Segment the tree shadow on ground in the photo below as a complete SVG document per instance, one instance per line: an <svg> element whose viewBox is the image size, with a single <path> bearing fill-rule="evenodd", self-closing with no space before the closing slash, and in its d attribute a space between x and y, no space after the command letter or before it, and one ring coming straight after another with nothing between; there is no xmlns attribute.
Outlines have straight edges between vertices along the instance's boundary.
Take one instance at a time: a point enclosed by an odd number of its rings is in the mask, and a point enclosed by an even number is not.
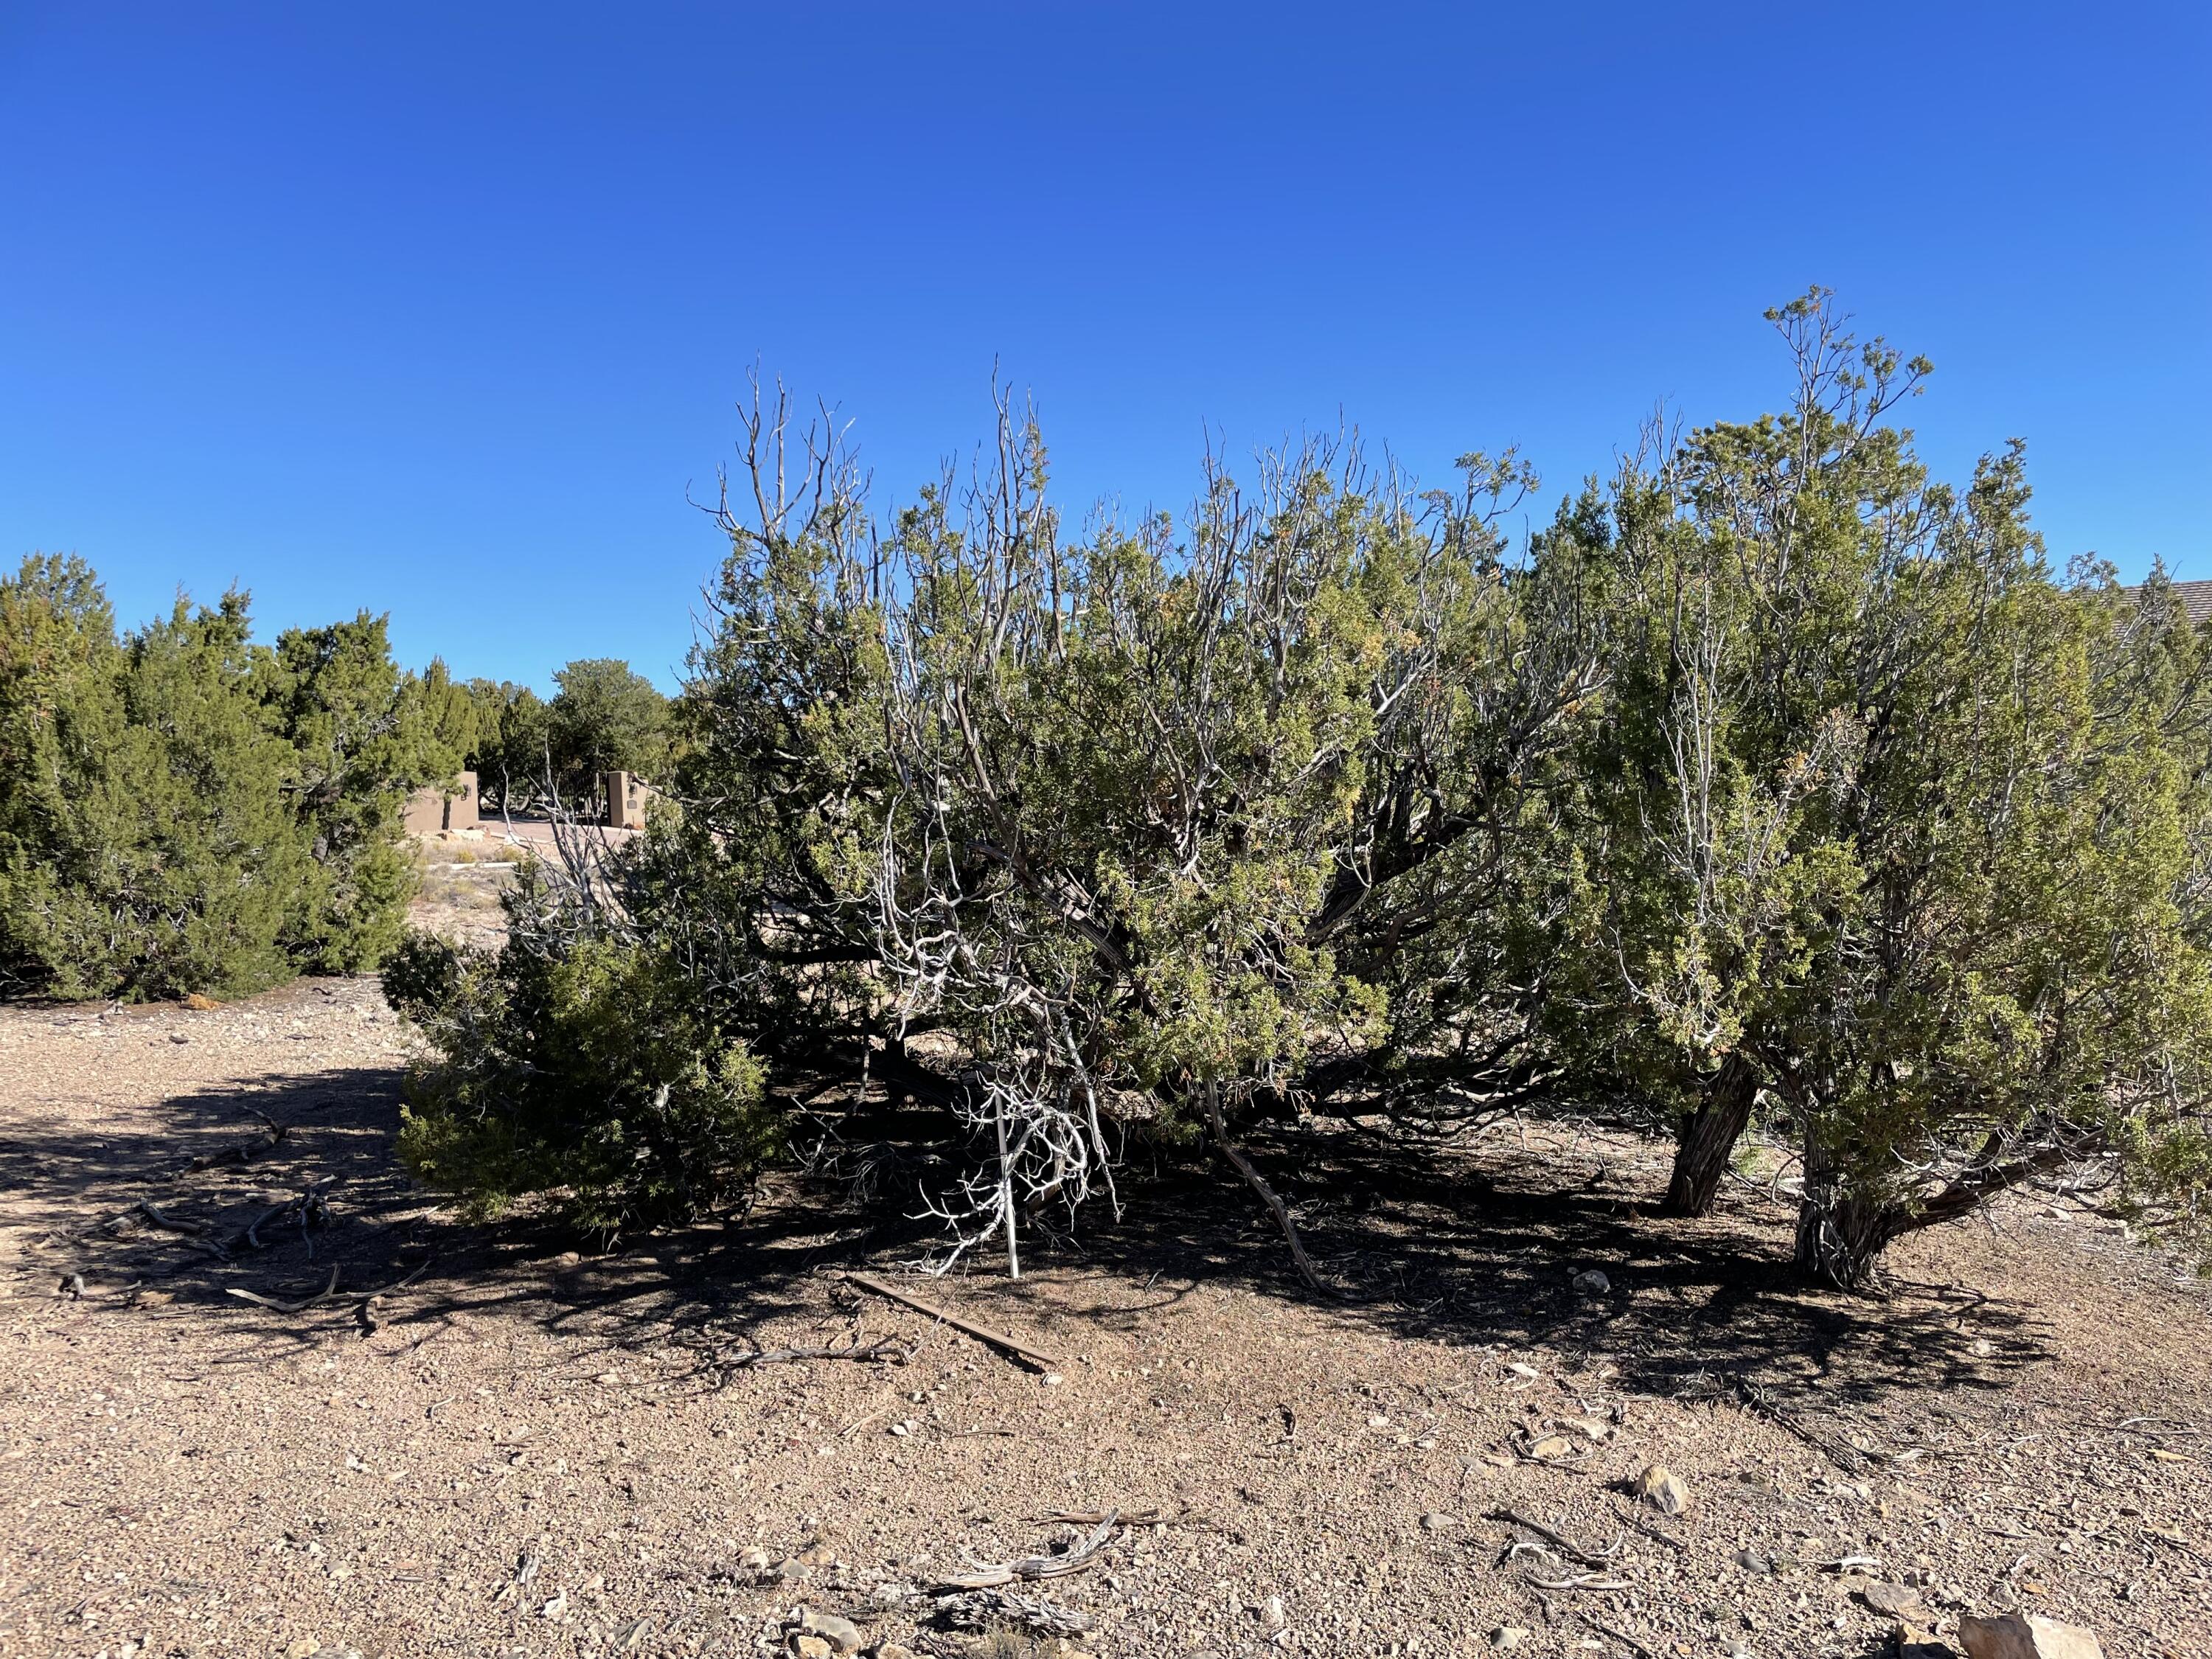
<svg viewBox="0 0 2212 1659"><path fill-rule="evenodd" d="M1628 1390L1671 1395L1735 1393L1740 1384L1780 1404L1816 1400L1827 1407L1875 1405L1899 1389L2008 1389L2025 1368L2051 1358L2050 1326L2032 1307L1956 1286L1899 1284L1886 1297L1856 1297L1810 1288L1795 1280L1789 1260L1793 1216L1780 1205L1748 1192L1699 1222L1655 1215L1665 1175L1658 1149L1625 1133L1611 1139L1614 1151L1644 1149L1642 1171L1622 1158L1587 1179L1564 1170L1555 1151L1530 1153L1498 1139L1428 1153L1348 1127L1304 1133L1252 1150L1285 1197L1310 1192L1316 1200L1298 1207L1305 1244L1344 1296L1326 1304L1346 1323L1423 1341L1604 1358ZM1156 1180L1131 1203L1126 1221L1082 1237L1079 1259L1127 1274L1239 1281L1256 1293L1321 1300L1294 1279L1279 1237L1244 1188L1220 1168L1189 1167ZM1610 1282L1605 1293L1577 1293L1574 1275L1595 1267Z"/></svg>
<svg viewBox="0 0 2212 1659"><path fill-rule="evenodd" d="M1082 1317L1133 1328L1204 1283L1310 1302L1348 1327L1430 1342L1604 1358L1628 1390L1678 1395L1749 1387L1782 1402L1870 1407L1901 1389L2000 1389L2049 1354L2045 1326L2027 1306L1949 1286L1904 1286L1882 1300L1812 1291L1790 1279L1787 1212L1750 1194L1699 1223L1650 1215L1664 1172L1658 1148L1621 1133L1603 1141L1595 1176L1584 1174L1591 1146L1525 1148L1494 1136L1460 1147L1427 1150L1349 1127L1322 1127L1261 1138L1253 1154L1299 1214L1307 1243L1342 1297L1317 1298L1293 1277L1280 1239L1249 1190L1217 1161L1169 1151L1122 1173L1123 1218L1088 1212L1079 1229L1057 1234L1038 1216L1024 1255L1044 1281L996 1277L994 1256L926 1295L1067 1319L1051 1286L1071 1273L1104 1273L1145 1290ZM647 1346L690 1351L709 1376L793 1316L823 1319L825 1274L927 1258L943 1239L920 1212L956 1170L925 1150L945 1125L921 1109L817 1118L848 1150L817 1178L779 1173L748 1212L595 1250L545 1206L479 1225L415 1187L394 1155L400 1074L370 1067L176 1097L126 1133L82 1133L18 1115L0 1133L0 1200L55 1275L83 1274L86 1295L123 1300L159 1284L173 1307L219 1303L244 1334L295 1343L348 1318L425 1334L462 1314L523 1318L576 1344L579 1357ZM331 1299L297 1315L227 1297L233 1289L289 1302L326 1290L331 1267L339 1273ZM310 1190L325 1195L327 1213L284 1215L248 1239L254 1218ZM131 1207L143 1198L198 1233L167 1231ZM1572 1276L1594 1267L1610 1279L1608 1293L1577 1294ZM382 1289L388 1299L362 1316L360 1302Z"/></svg>

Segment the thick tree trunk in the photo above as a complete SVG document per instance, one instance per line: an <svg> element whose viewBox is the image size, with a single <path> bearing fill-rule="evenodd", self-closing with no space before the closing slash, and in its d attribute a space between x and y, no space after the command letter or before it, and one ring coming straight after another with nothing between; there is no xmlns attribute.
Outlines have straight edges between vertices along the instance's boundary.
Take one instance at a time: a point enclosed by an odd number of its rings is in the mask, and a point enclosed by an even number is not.
<svg viewBox="0 0 2212 1659"><path fill-rule="evenodd" d="M1756 1067L1740 1053L1729 1055L1707 1088L1704 1103L1685 1121L1678 1133L1678 1147L1665 1202L1667 1213L1686 1217L1700 1217L1709 1212L1729 1164L1735 1146L1749 1123L1759 1090Z"/></svg>
<svg viewBox="0 0 2212 1659"><path fill-rule="evenodd" d="M1911 1225L1908 1212L1893 1202L1853 1193L1845 1172L1814 1141L1808 1141L1805 1155L1805 1176L1796 1237L1795 1262L1799 1272L1814 1282L1852 1292L1874 1288L1879 1281L1879 1260L1885 1248Z"/></svg>

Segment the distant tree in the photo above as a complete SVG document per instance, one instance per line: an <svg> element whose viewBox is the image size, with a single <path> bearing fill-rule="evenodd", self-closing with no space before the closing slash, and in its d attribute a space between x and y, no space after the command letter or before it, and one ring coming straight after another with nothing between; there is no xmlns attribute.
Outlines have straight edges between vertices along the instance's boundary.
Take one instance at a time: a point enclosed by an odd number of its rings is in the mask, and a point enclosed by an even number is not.
<svg viewBox="0 0 2212 1659"><path fill-rule="evenodd" d="M476 738L466 763L477 772L481 798L486 806L505 810L526 810L538 804L551 768L549 707L527 685L479 678L468 682L467 690L476 716Z"/></svg>
<svg viewBox="0 0 2212 1659"><path fill-rule="evenodd" d="M453 754L459 767L468 766L477 747L485 713L471 684L455 681L443 659L435 658L416 679L411 696L418 708L425 738L441 751Z"/></svg>
<svg viewBox="0 0 2212 1659"><path fill-rule="evenodd" d="M580 799L596 795L600 775L611 770L627 770L649 778L662 775L670 755L671 723L669 702L650 682L618 659L572 661L555 674L558 690L549 707L548 735L555 781L564 795Z"/></svg>
<svg viewBox="0 0 2212 1659"><path fill-rule="evenodd" d="M373 966L398 942L415 879L413 859L397 832L406 796L414 789L449 784L459 769L476 724L467 698L454 687L441 661L419 678L399 671L389 653L387 619L362 611L352 622L285 632L258 664L255 682L276 732L290 746L295 758L287 792L304 830L319 876L294 948L303 966L323 972L355 972Z"/></svg>

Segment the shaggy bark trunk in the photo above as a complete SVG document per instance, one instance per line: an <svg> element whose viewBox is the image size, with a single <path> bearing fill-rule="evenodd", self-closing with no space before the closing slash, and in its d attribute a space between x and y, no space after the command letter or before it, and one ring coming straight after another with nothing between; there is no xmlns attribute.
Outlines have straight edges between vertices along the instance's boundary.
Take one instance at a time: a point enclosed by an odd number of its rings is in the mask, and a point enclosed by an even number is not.
<svg viewBox="0 0 2212 1659"><path fill-rule="evenodd" d="M1910 1224L1907 1212L1894 1203L1852 1193L1846 1174L1815 1141L1808 1139L1805 1154L1805 1176L1796 1237L1795 1262L1799 1273L1815 1282L1851 1292L1872 1288L1878 1282L1881 1253Z"/></svg>
<svg viewBox="0 0 2212 1659"><path fill-rule="evenodd" d="M1678 1133L1678 1147L1665 1202L1668 1214L1696 1218L1709 1212L1730 1162L1735 1146L1748 1125L1759 1090L1756 1069L1741 1053L1729 1054L1706 1090L1705 1103L1685 1121Z"/></svg>

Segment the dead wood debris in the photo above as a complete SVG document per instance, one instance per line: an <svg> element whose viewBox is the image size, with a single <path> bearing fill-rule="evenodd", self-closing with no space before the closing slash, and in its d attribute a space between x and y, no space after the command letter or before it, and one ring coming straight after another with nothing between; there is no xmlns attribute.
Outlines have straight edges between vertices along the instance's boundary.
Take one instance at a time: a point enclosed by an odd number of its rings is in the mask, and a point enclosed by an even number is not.
<svg viewBox="0 0 2212 1659"><path fill-rule="evenodd" d="M897 1303L1042 1369L1057 1369L1063 1364L1059 1358L1003 1333L969 1322L936 1305L867 1274L847 1271L840 1275L843 1281Z"/></svg>
<svg viewBox="0 0 2212 1659"><path fill-rule="evenodd" d="M938 1596L936 1608L950 1625L960 1629L983 1630L1005 1624L1015 1624L1037 1635L1074 1636L1090 1631L1094 1622L1089 1615L1045 1600L994 1589L983 1589Z"/></svg>
<svg viewBox="0 0 2212 1659"><path fill-rule="evenodd" d="M843 1346L798 1346L724 1356L715 1363L729 1370L775 1364L817 1360L842 1360L904 1365L917 1350L914 1346L904 1344L896 1336L887 1336L865 1345L856 1342Z"/></svg>
<svg viewBox="0 0 2212 1659"><path fill-rule="evenodd" d="M1558 1579L1546 1579L1532 1574L1524 1574L1524 1582L1534 1588L1552 1592L1578 1591L1622 1591L1632 1588L1628 1581L1620 1577L1598 1572L1571 1574Z"/></svg>
<svg viewBox="0 0 2212 1659"><path fill-rule="evenodd" d="M1621 1540L1618 1539L1605 1551L1594 1551L1579 1545L1559 1531L1509 1508L1489 1511L1486 1518L1515 1525L1546 1541L1559 1553L1591 1568L1603 1568L1621 1548Z"/></svg>
<svg viewBox="0 0 2212 1659"><path fill-rule="evenodd" d="M1616 1509L1615 1513L1626 1525L1643 1536L1666 1545L1678 1552L1686 1552L1690 1547L1687 1541L1666 1530L1642 1516L1623 1515Z"/></svg>
<svg viewBox="0 0 2212 1659"><path fill-rule="evenodd" d="M238 1287L227 1287L225 1294L287 1315L298 1315L334 1297L339 1275L339 1267L333 1264L329 1280L323 1291L301 1300L287 1301L265 1296Z"/></svg>
<svg viewBox="0 0 2212 1659"><path fill-rule="evenodd" d="M109 1231L129 1222L142 1221L158 1229L196 1238L210 1231L210 1224L185 1218L171 1216L151 1201L142 1200L94 1225L91 1231Z"/></svg>
<svg viewBox="0 0 2212 1659"><path fill-rule="evenodd" d="M1340 1293L1323 1280L1306 1249L1287 1206L1260 1173L1247 1154L1227 1136L1215 1087L1209 1083L1206 1097L1208 1127L1216 1146L1261 1200L1284 1237L1298 1274L1308 1286L1323 1296L1334 1297Z"/></svg>
<svg viewBox="0 0 2212 1659"><path fill-rule="evenodd" d="M433 1262L426 1261L393 1284L372 1291L353 1292L342 1298L337 1292L341 1267L333 1263L328 1281L322 1291L305 1298L289 1302L237 1287L226 1287L228 1295L283 1314L296 1316L332 1301L352 1299L364 1334L372 1334L378 1326L374 1310L384 1297L410 1285L426 1273Z"/></svg>
<svg viewBox="0 0 2212 1659"><path fill-rule="evenodd" d="M1585 1625L1600 1634L1625 1644L1643 1659L1658 1659L1653 1649L1632 1635L1601 1622L1586 1613L1578 1615Z"/></svg>
<svg viewBox="0 0 2212 1659"><path fill-rule="evenodd" d="M1026 1558L1006 1564L981 1566L975 1571L946 1578L937 1586L939 1593L988 1589L1020 1581L1031 1582L1062 1577L1090 1567L1122 1522L1119 1510L1109 1510L1094 1531L1065 1553Z"/></svg>
<svg viewBox="0 0 2212 1659"><path fill-rule="evenodd" d="M1218 1524L1209 1517L1187 1508L1175 1514L1164 1514L1156 1507L1136 1510L1056 1510L1030 1518L1036 1524L1059 1524L1093 1527L1107 1524L1110 1519L1118 1519L1121 1525L1130 1528L1158 1525L1213 1528Z"/></svg>

